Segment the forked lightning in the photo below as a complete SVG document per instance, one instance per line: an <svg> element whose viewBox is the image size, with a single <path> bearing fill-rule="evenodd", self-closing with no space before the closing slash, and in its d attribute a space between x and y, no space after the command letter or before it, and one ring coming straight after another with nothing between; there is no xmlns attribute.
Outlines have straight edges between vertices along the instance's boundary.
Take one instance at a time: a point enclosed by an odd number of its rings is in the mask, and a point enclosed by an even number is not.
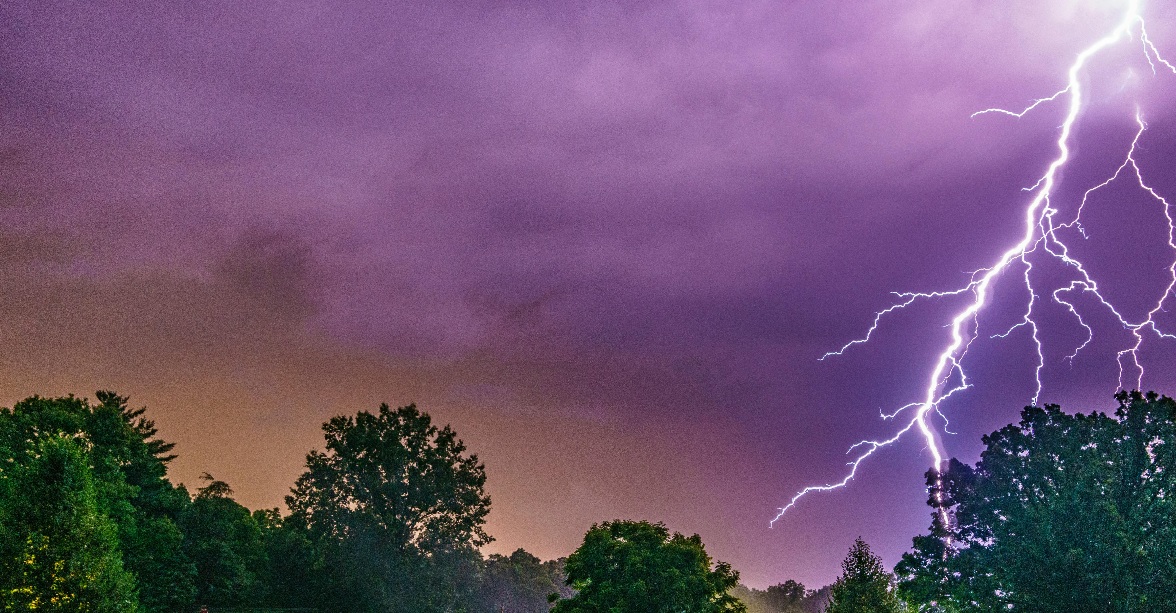
<svg viewBox="0 0 1176 613"><path fill-rule="evenodd" d="M1139 139L1147 128L1143 112L1137 109L1135 117L1138 130L1124 160L1111 177L1087 190L1071 218L1063 221L1051 200L1060 172L1071 158L1071 135L1083 106L1082 75L1090 60L1101 52L1124 41L1139 41L1154 76L1166 71L1176 75L1176 66L1164 59L1147 34L1139 0L1130 1L1120 22L1110 32L1079 53L1070 67L1064 88L1048 97L1038 99L1020 111L991 108L972 115L1001 114L1019 118L1041 106L1060 100L1069 102L1056 144L1057 154L1037 183L1026 190L1034 194L1024 210L1024 231L1020 241L1006 250L992 265L972 273L966 285L951 291L900 293L896 303L876 313L865 335L820 358L838 357L855 346L869 341L886 316L923 299L953 296L970 296L970 301L949 320L949 340L935 360L920 399L882 417L892 419L913 410L909 418L891 437L884 440L864 440L852 446L847 453L856 453L841 481L807 487L795 494L770 522L771 526L808 494L842 488L853 479L861 463L879 450L898 441L914 429L924 438L936 470L942 470L946 455L928 419L933 411L939 414L943 401L971 386L962 364L972 342L978 337L980 312L989 305L995 281L1006 272L1018 268L1029 296L1021 318L1013 327L989 337L1005 337L1018 328L1028 328L1036 349L1036 390L1031 401L1036 404L1042 391L1041 374L1045 364L1038 324L1034 317L1043 295L1066 308L1086 332L1086 338L1068 358L1072 360L1093 340L1094 332L1077 305L1076 296L1088 294L1100 308L1106 309L1133 336L1134 342L1118 351L1119 388L1133 376L1135 388L1141 387L1145 369L1138 355L1147 337L1176 340L1176 333L1162 329L1155 319L1169 304L1176 287L1176 223L1170 202L1147 183L1137 161ZM1168 246L1172 254L1168 283L1158 295L1153 307L1141 321L1133 321L1100 291L1100 287L1083 262L1073 255L1059 232L1066 229L1087 235L1080 216L1091 195L1117 181L1132 180L1161 207L1168 224ZM1074 274L1070 280L1060 285L1043 288L1033 274L1033 262L1040 258L1055 258ZM945 508L938 510L947 521Z"/></svg>

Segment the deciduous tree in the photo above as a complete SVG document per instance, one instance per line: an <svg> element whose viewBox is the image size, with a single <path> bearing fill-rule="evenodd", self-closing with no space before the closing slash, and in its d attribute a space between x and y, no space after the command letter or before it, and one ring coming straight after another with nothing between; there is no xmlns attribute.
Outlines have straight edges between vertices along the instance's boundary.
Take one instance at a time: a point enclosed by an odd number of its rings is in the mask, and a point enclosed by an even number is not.
<svg viewBox="0 0 1176 613"><path fill-rule="evenodd" d="M723 561L713 565L698 535L686 537L679 533L671 534L663 524L629 521L614 521L592 526L585 536L583 544L569 557L566 566L567 582L578 591L573 597L558 601L552 613L743 613L747 608L727 592L738 584L738 573Z"/></svg>
<svg viewBox="0 0 1176 613"><path fill-rule="evenodd" d="M1065 414L1055 405L1025 408L1020 421L983 438L986 448L975 468L953 460L943 475L928 474L933 499L941 496L953 519L947 526L936 518L930 535L915 538L915 547L897 567L904 593L927 606L968 612L1002 610L1054 613L1171 611L1176 587L1176 421L1176 402L1169 398L1131 392L1116 395L1119 405L1114 414Z"/></svg>
<svg viewBox="0 0 1176 613"><path fill-rule="evenodd" d="M791 579L779 584L770 586L764 591L740 585L730 592L746 605L749 613L822 613L826 605L828 586L820 590L807 590L803 584Z"/></svg>
<svg viewBox="0 0 1176 613"><path fill-rule="evenodd" d="M69 437L55 435L37 439L24 457L0 470L0 600L0 610L7 612L44 611L49 613L87 611L98 613L133 613L139 609L134 576L124 569L115 526L101 508L84 443Z"/></svg>
<svg viewBox="0 0 1176 613"><path fill-rule="evenodd" d="M509 556L493 554L482 564L480 609L489 613L496 613L500 611L510 611L514 613L547 613L550 608L548 596L559 593L570 597L573 592L565 586L565 576L563 570L563 562L559 560L542 562L538 558L522 549L518 549Z"/></svg>
<svg viewBox="0 0 1176 613"><path fill-rule="evenodd" d="M482 528L491 503L484 489L486 474L476 455L470 454L451 428L434 426L430 417L412 405L394 409L385 404L375 414L367 412L333 418L323 426L327 450L308 454L307 467L286 500L291 512L290 522L302 527L317 550L317 566L334 584L318 590L321 607L334 610L361 611L410 610L417 611L448 610L464 597L461 592L474 589L476 548L492 540ZM457 580L468 575L470 582Z"/></svg>
<svg viewBox="0 0 1176 613"><path fill-rule="evenodd" d="M184 537L184 549L190 559L195 563L197 571L197 603L220 607L237 607L251 605L261 601L264 595L262 577L267 559L260 526L249 510L231 498L232 491L227 483L216 480L206 473L202 476L207 483L198 492L181 521Z"/></svg>

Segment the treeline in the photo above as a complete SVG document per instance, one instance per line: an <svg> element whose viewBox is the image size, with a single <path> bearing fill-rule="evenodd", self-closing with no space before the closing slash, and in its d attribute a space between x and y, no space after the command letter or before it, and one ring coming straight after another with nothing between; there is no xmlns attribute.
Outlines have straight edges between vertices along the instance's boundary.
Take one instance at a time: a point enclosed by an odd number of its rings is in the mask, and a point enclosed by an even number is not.
<svg viewBox="0 0 1176 613"><path fill-rule="evenodd" d="M1176 401L1154 394L1120 393L1114 413L1065 414L1056 406L1025 408L1021 421L983 438L986 449L975 467L952 460L943 472L928 472L933 521L928 534L917 536L892 575L860 538L852 547L835 584L815 591L791 580L764 590L745 588L731 565L711 559L697 534L689 537L648 522L614 521L591 526L581 546L566 559L544 562L520 549L509 556L483 556L478 549L492 539L482 530L490 505L483 466L447 426L439 428L413 405L337 417L324 424L325 450L308 453L305 470L286 499L287 515L275 509L251 511L233 500L230 486L207 475L194 493L166 478L173 445L158 439L154 424L115 393L98 392L95 404L81 398L30 398L0 412L0 611L143 612L294 610L324 613L395 611L421 612L690 613L975 613L1021 611L1037 613L1176 612Z"/></svg>
<svg viewBox="0 0 1176 613"><path fill-rule="evenodd" d="M747 607L747 613L822 613L829 602L829 590L832 586L825 586L819 589L809 589L799 582L790 579L780 584L770 586L766 589L758 589L741 585L731 588L730 593Z"/></svg>
<svg viewBox="0 0 1176 613"><path fill-rule="evenodd" d="M481 527L491 500L483 493L484 468L447 427L439 428L413 406L333 419L325 425L326 451L308 455L307 469L286 501L292 512L284 516L276 509L251 511L234 500L229 485L205 474L203 486L192 492L169 481L167 471L173 445L159 439L154 424L115 393L98 392L95 404L81 398L30 398L0 412L0 611L164 612L268 608L331 611L387 611L548 612L550 594L570 595L561 560L544 562L521 549L508 556L482 556L477 548L490 540Z"/></svg>
<svg viewBox="0 0 1176 613"><path fill-rule="evenodd" d="M508 556L479 554L479 548L492 540L482 528L490 506L484 467L448 426L439 427L413 405L335 417L323 425L325 449L307 454L306 467L286 498L287 515L276 509L251 511L233 499L231 486L206 474L194 492L167 479L174 445L158 438L154 423L114 392L97 392L95 403L79 397L45 398L34 396L0 411L0 611L145 612L295 610L325 613L389 611L491 613L682 610L699 612L816 613L827 598L827 590L813 593L792 581L759 592L737 584L739 574L725 563L712 561L697 534L688 537L647 522L615 521L593 526L571 557L545 562L521 549Z"/></svg>
<svg viewBox="0 0 1176 613"><path fill-rule="evenodd" d="M822 613L828 604L831 585L815 590L807 589L803 584L792 580L788 580L781 584L770 586L764 591L739 585L732 589L731 593L747 607L747 613Z"/></svg>

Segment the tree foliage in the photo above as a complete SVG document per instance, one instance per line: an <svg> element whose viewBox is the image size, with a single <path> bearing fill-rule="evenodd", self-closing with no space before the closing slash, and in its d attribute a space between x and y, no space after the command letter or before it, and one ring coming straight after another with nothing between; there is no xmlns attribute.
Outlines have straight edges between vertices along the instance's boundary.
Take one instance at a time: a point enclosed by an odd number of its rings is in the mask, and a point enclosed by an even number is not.
<svg viewBox="0 0 1176 613"><path fill-rule="evenodd" d="M522 549L518 549L508 556L497 554L490 555L483 565L480 594L480 608L488 613L502 611L510 611L516 613L546 613L550 610L549 595L556 594L569 598L574 592L565 585L564 560L541 562L538 558Z"/></svg>
<svg viewBox="0 0 1176 613"><path fill-rule="evenodd" d="M868 545L858 537L842 564L843 573L832 586L830 602L825 613L896 613L902 610L901 604L894 592L892 576L886 572L879 557L872 553Z"/></svg>
<svg viewBox="0 0 1176 613"><path fill-rule="evenodd" d="M78 439L53 434L36 440L20 463L11 463L0 472L0 552L0 610L7 612L28 611L64 612L91 611L98 613L135 613L138 603L134 576L125 570L118 544L116 527L103 511L97 494L89 457Z"/></svg>
<svg viewBox="0 0 1176 613"><path fill-rule="evenodd" d="M566 566L567 582L578 591L573 597L558 601L553 609L553 613L713 613L746 611L745 606L727 592L738 583L738 573L725 563L713 564L698 535L686 537L679 533L670 534L665 525L630 521L614 521L592 526L585 536L583 544L569 557Z"/></svg>
<svg viewBox="0 0 1176 613"><path fill-rule="evenodd" d="M822 613L826 606L829 586L818 590L808 590L802 583L789 579L782 583L770 586L764 591L740 585L729 592L738 598L747 608L748 613Z"/></svg>
<svg viewBox="0 0 1176 613"><path fill-rule="evenodd" d="M401 610L427 611L448 609L476 586L475 548L491 541L482 527L491 502L484 490L485 471L475 455L466 455L466 448L450 427L435 427L429 416L411 405L392 410L385 403L376 414L361 411L354 417L338 416L323 424L327 451L308 454L307 467L286 500L291 512L290 523L303 529L315 550L316 568L322 570L326 582L313 589L319 605L326 609L354 611Z"/></svg>
<svg viewBox="0 0 1176 613"><path fill-rule="evenodd" d="M966 612L1000 610L1054 613L1170 611L1176 588L1176 461L1176 403L1170 398L1126 392L1116 395L1119 405L1112 416L1100 413L1069 415L1055 405L1025 408L1020 421L983 438L986 448L975 468L952 459L942 477L928 473L932 502L941 495L954 520L947 525L935 518L930 534L915 538L913 551L905 555L897 569L904 594L928 608Z"/></svg>
<svg viewBox="0 0 1176 613"><path fill-rule="evenodd" d="M57 437L76 439L86 451L86 460L90 467L97 509L113 523L124 566L136 579L140 601L147 612L172 611L192 603L194 568L181 551L182 536L175 521L188 503L188 494L166 480L166 464L175 456L169 455L173 445L157 439L154 424L143 417L144 409L128 409L125 398L112 392L98 391L96 404L73 396L55 398L31 397L0 411L0 456L12 464L28 457L45 441Z"/></svg>
<svg viewBox="0 0 1176 613"><path fill-rule="evenodd" d="M261 586L258 604L273 608L302 608L317 601L316 592L323 584L321 573L316 571L316 551L305 531L282 516L277 508L254 511L252 515L261 535L262 556L266 562L260 569L259 580Z"/></svg>
<svg viewBox="0 0 1176 613"><path fill-rule="evenodd" d="M767 587L766 593L769 599L770 603L781 611L786 611L790 609L800 609L808 596L808 592L803 584L792 580L788 580L783 583Z"/></svg>
<svg viewBox="0 0 1176 613"><path fill-rule="evenodd" d="M222 607L239 607L253 604L262 601L264 588L261 579L267 561L260 527L251 512L231 498L232 491L228 484L214 479L206 473L202 476L207 483L197 493L182 519L185 551L196 567L197 602L203 605Z"/></svg>

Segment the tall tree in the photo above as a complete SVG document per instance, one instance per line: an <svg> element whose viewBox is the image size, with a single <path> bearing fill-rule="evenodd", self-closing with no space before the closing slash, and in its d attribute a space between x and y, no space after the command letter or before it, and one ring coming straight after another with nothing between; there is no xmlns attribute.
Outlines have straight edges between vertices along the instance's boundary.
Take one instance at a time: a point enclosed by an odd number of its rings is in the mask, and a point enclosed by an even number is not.
<svg viewBox="0 0 1176 613"><path fill-rule="evenodd" d="M98 498L89 458L78 440L55 434L35 441L26 456L0 470L0 536L3 540L0 562L0 611L22 611L118 613L134 613L138 606L134 576L124 569L118 545L116 527L103 511Z"/></svg>
<svg viewBox="0 0 1176 613"><path fill-rule="evenodd" d="M1056 406L1026 407L1020 421L983 438L986 448L975 468L953 460L943 475L927 474L933 498L941 497L952 516L949 525L935 519L931 534L915 538L914 548L897 567L904 592L930 609L967 611L1018 610L1053 613L1170 611L1176 588L1176 469L1176 403L1170 398L1126 392L1116 395L1119 405L1112 417L1101 413L1069 415Z"/></svg>
<svg viewBox="0 0 1176 613"><path fill-rule="evenodd" d="M384 403L377 413L360 412L354 417L338 416L325 423L326 452L312 451L307 458L307 468L286 500L292 514L288 521L303 528L316 549L317 565L334 583L318 590L319 606L333 610L361 611L394 610L430 611L451 609L474 584L453 579L464 574L475 578L470 566L477 557L475 549L491 540L482 527L491 502L484 490L485 471L475 455L466 455L466 448L450 427L437 428L428 416L413 405L392 409Z"/></svg>
<svg viewBox="0 0 1176 613"><path fill-rule="evenodd" d="M98 506L114 523L125 566L135 576L143 609L151 613L172 611L192 605L194 567L181 551L182 536L175 522L189 501L187 492L170 484L166 477L166 465L175 456L169 455L173 445L157 439L154 423L143 417L144 409L129 409L126 398L112 392L98 391L96 404L74 396L54 398L30 397L7 409L0 409L0 457L11 460L28 453L43 440L56 436L79 439L84 442L91 467Z"/></svg>
<svg viewBox="0 0 1176 613"><path fill-rule="evenodd" d="M745 613L746 607L728 592L738 584L738 573L725 563L713 564L698 535L686 537L679 533L670 534L665 525L630 521L614 521L592 526L585 536L583 544L569 557L566 566L567 582L578 591L570 598L557 601L552 613Z"/></svg>
<svg viewBox="0 0 1176 613"><path fill-rule="evenodd" d="M874 554L862 539L858 537L842 564L843 573L832 586L830 602L825 613L896 613L902 610L901 604L892 588L892 576L886 572L879 557Z"/></svg>

